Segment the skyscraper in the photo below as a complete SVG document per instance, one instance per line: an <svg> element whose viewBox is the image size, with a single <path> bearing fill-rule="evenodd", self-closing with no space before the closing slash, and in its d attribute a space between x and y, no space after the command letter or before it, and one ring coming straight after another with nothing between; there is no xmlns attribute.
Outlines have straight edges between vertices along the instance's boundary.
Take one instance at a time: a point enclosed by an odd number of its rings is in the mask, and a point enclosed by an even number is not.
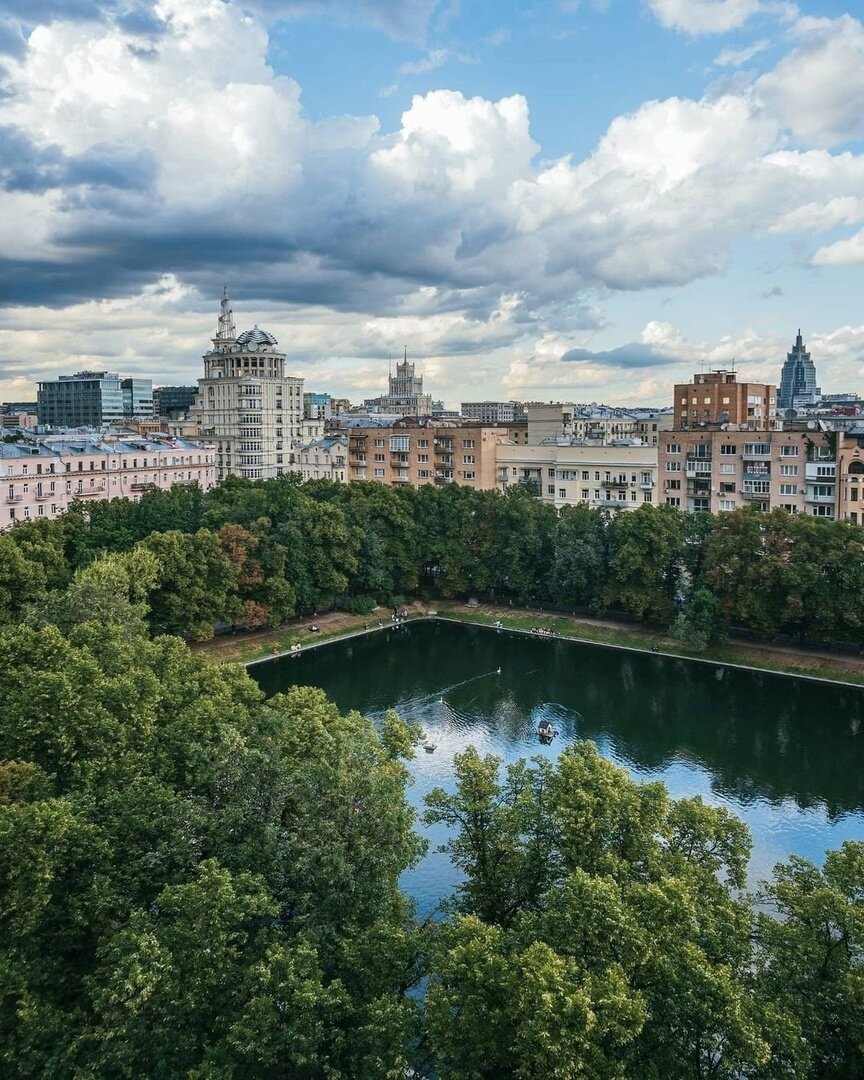
<svg viewBox="0 0 864 1080"><path fill-rule="evenodd" d="M800 328L793 349L788 355L782 369L778 397L778 406L782 409L789 409L799 405L811 405L817 403L821 395L821 390L816 384L816 369L809 352L805 350Z"/></svg>
<svg viewBox="0 0 864 1080"><path fill-rule="evenodd" d="M121 423L124 418L148 418L153 416L152 380L136 378L121 379L120 374L104 371L82 371L70 376L60 376L55 380L46 380L39 383L37 395L39 422L46 425L59 426L85 426L98 427L114 423Z"/></svg>
<svg viewBox="0 0 864 1080"><path fill-rule="evenodd" d="M275 336L256 326L237 336L227 286L224 291L216 335L212 339L212 348L203 356L205 373L198 383L198 393L191 414L195 418L199 434L216 443L218 480L233 474L250 479L267 479L291 470L295 463L295 451L300 437L303 412L303 378L285 376L285 354L278 350Z"/></svg>

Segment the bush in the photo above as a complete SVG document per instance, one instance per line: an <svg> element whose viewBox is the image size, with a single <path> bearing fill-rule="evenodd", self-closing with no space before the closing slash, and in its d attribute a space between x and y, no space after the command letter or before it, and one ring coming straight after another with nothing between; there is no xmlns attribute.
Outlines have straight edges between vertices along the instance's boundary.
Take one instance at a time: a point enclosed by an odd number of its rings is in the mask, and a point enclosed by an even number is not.
<svg viewBox="0 0 864 1080"><path fill-rule="evenodd" d="M346 600L343 605L343 610L349 614L358 615L366 615L370 614L374 611L376 604L372 598L364 596L358 597L351 597Z"/></svg>

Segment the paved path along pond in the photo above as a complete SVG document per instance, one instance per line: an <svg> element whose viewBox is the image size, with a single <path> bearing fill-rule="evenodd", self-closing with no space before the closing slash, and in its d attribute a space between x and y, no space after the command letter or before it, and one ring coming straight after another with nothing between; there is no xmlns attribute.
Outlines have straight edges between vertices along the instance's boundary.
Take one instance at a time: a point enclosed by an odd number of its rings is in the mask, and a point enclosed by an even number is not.
<svg viewBox="0 0 864 1080"><path fill-rule="evenodd" d="M773 864L794 852L820 862L825 851L848 839L864 839L864 689L695 663L689 661L430 620L392 628L250 667L249 672L269 695L297 684L320 686L342 710L355 709L376 718L389 708L420 722L436 750L427 754L421 747L410 766L414 781L408 796L421 811L423 797L433 786L453 787L453 756L471 744L508 762L537 754L553 758L573 739L588 738L635 778L663 780L673 796L700 795L709 803L724 805L746 821L754 837L750 882L768 875ZM446 856L434 850L446 837L442 830L417 827L430 841L430 854L402 882L424 914L450 893L457 877ZM545 719L560 733L548 746L538 741L536 731Z"/></svg>

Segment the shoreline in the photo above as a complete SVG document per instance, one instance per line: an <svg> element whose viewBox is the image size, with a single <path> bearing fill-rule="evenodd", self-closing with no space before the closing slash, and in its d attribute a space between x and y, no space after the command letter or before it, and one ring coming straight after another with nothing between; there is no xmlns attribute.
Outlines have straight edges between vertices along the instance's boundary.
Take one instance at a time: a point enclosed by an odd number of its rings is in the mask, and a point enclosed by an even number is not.
<svg viewBox="0 0 864 1080"><path fill-rule="evenodd" d="M533 636L529 625L552 626L554 640L561 640L708 664L718 667L727 666L755 672L765 672L858 689L864 688L864 658L831 656L814 650L775 646L768 643L725 642L700 652L688 651L663 633L639 624L626 624L543 611L482 606L478 609L462 604L446 601L436 605L416 603L409 606L409 622L436 619L493 628L499 619L503 630ZM290 646L300 643L302 652L338 641L374 633L394 625L390 619L348 615L342 611L313 617L322 630L314 635L308 631L305 619L283 628L196 644L193 650L217 662L238 662L247 667L292 655Z"/></svg>

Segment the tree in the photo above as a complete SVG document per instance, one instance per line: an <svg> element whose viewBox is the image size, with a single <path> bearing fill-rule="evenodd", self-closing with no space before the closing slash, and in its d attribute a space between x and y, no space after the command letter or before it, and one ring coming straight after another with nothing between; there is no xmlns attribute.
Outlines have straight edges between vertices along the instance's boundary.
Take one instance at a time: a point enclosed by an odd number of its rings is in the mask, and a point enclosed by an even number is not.
<svg viewBox="0 0 864 1080"><path fill-rule="evenodd" d="M585 606L595 609L601 607L607 579L606 523L602 511L579 505L562 507L557 521L551 582L552 598L570 606Z"/></svg>
<svg viewBox="0 0 864 1080"><path fill-rule="evenodd" d="M194 639L202 640L213 636L214 624L219 621L230 621L243 610L238 593L238 570L224 553L216 535L204 529L200 529L192 535L174 531L152 534L141 542L143 548L156 556L160 566L158 580L150 598L152 627L157 631L188 634Z"/></svg>
<svg viewBox="0 0 864 1080"><path fill-rule="evenodd" d="M619 514L611 521L608 533L609 543L608 582L605 599L607 604L617 606L641 618L670 621L675 611L674 598L684 556L684 534L683 515L673 508L642 505L637 511Z"/></svg>

